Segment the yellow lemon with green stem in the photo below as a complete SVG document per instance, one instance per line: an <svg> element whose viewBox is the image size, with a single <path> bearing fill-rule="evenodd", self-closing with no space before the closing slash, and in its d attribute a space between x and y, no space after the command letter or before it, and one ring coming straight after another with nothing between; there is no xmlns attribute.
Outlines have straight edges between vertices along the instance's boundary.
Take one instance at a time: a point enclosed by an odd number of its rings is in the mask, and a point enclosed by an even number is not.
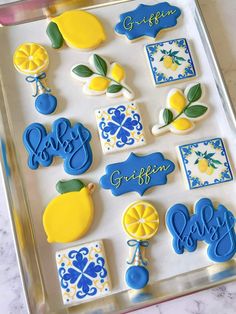
<svg viewBox="0 0 236 314"><path fill-rule="evenodd" d="M199 171L203 173L207 171L208 167L208 163L207 159L203 158L201 159L199 159L198 166Z"/></svg>
<svg viewBox="0 0 236 314"><path fill-rule="evenodd" d="M61 243L66 243L76 241L85 235L89 229L92 223L94 214L94 208L91 194L94 189L94 185L92 184L85 186L82 181L75 179L67 181L58 181L56 188L60 195L56 197L49 203L44 212L43 217L43 224L47 237L47 241L50 243L54 242Z"/></svg>
<svg viewBox="0 0 236 314"><path fill-rule="evenodd" d="M143 201L138 201L131 204L125 211L123 215L122 222L123 227L128 236L134 239L139 240L147 240L153 237L157 233L159 225L159 217L158 213L154 207L150 203Z"/></svg>
<svg viewBox="0 0 236 314"><path fill-rule="evenodd" d="M46 31L48 36L52 43L52 47L57 49L63 46L64 40L68 46L73 48L77 48L83 50L90 50L95 48L105 41L106 37L103 26L102 25L98 18L94 15L85 11L79 10L71 10L65 12L58 16L52 19L48 26Z"/></svg>
<svg viewBox="0 0 236 314"><path fill-rule="evenodd" d="M45 71L47 69L49 62L49 57L47 52L45 48L42 46L38 44L34 43L24 43L17 47L15 51L13 58L13 63L15 67L19 72L27 75L31 75L38 74Z"/></svg>

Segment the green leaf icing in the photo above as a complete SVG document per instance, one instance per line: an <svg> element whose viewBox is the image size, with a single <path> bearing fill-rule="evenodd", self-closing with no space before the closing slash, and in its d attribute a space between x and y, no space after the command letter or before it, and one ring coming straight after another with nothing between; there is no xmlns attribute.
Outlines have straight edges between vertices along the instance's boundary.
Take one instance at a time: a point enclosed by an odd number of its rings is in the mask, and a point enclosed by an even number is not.
<svg viewBox="0 0 236 314"><path fill-rule="evenodd" d="M107 90L108 93L116 93L122 90L123 87L122 86L117 84L112 84L114 85L110 85Z"/></svg>
<svg viewBox="0 0 236 314"><path fill-rule="evenodd" d="M64 40L58 27L56 23L52 22L50 22L47 27L46 32L50 40L51 40L52 46L54 49L58 49L62 47Z"/></svg>
<svg viewBox="0 0 236 314"><path fill-rule="evenodd" d="M82 181L81 181L78 179L70 179L72 180L64 181L58 181L56 185L56 189L58 192L58 193L62 194L75 191L79 191L85 186Z"/></svg>
<svg viewBox="0 0 236 314"><path fill-rule="evenodd" d="M94 54L94 63L96 68L99 73L100 74L104 76L108 75L107 74L107 64L105 60L98 55L96 54Z"/></svg>
<svg viewBox="0 0 236 314"><path fill-rule="evenodd" d="M82 65L78 65L72 69L72 72L77 75L81 77L89 77L93 75L94 73L90 68L86 66L81 64Z"/></svg>
<svg viewBox="0 0 236 314"><path fill-rule="evenodd" d="M192 86L189 90L187 94L187 98L190 103L195 102L201 98L202 93L201 84L199 83L196 85Z"/></svg>
<svg viewBox="0 0 236 314"><path fill-rule="evenodd" d="M203 115L208 109L208 108L202 105L194 105L187 107L184 112L187 117L192 118L197 118Z"/></svg>
<svg viewBox="0 0 236 314"><path fill-rule="evenodd" d="M166 108L165 108L163 112L163 119L165 124L167 124L171 123L173 119L173 115L172 111Z"/></svg>

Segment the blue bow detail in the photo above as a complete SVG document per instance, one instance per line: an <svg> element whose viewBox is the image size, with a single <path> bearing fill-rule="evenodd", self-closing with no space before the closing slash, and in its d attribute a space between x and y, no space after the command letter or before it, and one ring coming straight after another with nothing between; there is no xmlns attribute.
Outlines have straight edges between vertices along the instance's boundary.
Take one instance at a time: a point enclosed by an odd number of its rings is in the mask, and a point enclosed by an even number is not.
<svg viewBox="0 0 236 314"><path fill-rule="evenodd" d="M139 259L140 259L143 266L146 266L147 264L146 260L145 262L142 256L141 247L145 247L145 248L149 246L149 242L147 241L145 241L132 239L127 241L128 246L133 247L135 247L135 250L132 258L131 261L128 261L127 264L133 264L135 260L135 257L138 253Z"/></svg>
<svg viewBox="0 0 236 314"><path fill-rule="evenodd" d="M51 89L47 88L41 81L41 80L46 78L46 73L44 72L39 75L32 76L28 76L24 79L29 83L34 83L35 81L35 88L36 90L34 95L31 96L36 97L38 95L39 91L39 87L43 88L41 89L47 92L51 92Z"/></svg>

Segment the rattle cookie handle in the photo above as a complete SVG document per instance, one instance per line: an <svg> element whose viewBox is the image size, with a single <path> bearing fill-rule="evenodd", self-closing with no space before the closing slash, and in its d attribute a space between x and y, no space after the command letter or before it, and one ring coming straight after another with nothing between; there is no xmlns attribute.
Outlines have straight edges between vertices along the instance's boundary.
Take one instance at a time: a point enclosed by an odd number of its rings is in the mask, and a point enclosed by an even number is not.
<svg viewBox="0 0 236 314"><path fill-rule="evenodd" d="M47 87L46 82L46 73L44 72L38 75L30 76L26 76L26 81L31 84L32 87L34 92L33 97L36 97L35 104L36 110L42 114L48 115L54 112L57 106L57 101L56 97L49 93L52 91Z"/></svg>
<svg viewBox="0 0 236 314"><path fill-rule="evenodd" d="M127 264L131 265L132 264L137 265L135 266L140 265L147 266L147 259L143 256L145 256L145 249L149 246L149 242L140 240L130 239L132 240L128 240L127 243L130 248L130 256L132 256L133 257L129 260L131 261L127 261Z"/></svg>

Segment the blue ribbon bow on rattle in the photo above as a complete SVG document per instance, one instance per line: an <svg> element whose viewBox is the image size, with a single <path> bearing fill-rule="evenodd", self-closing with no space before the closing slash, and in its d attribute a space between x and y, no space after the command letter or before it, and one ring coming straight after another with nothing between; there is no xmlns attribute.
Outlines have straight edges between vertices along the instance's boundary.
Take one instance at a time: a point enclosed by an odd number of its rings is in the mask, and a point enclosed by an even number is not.
<svg viewBox="0 0 236 314"><path fill-rule="evenodd" d="M127 264L133 264L135 260L135 256L138 255L140 260L141 260L142 265L144 266L148 265L147 264L146 260L145 262L142 255L141 247L147 248L149 246L149 242L147 241L145 241L132 239L127 241L128 246L133 247L135 247L135 250L132 258L131 261L128 261Z"/></svg>
<svg viewBox="0 0 236 314"><path fill-rule="evenodd" d="M44 85L41 81L42 80L46 78L46 73L44 72L39 75L32 76L28 76L24 79L29 83L35 83L35 94L31 95L34 97L36 97L38 95L39 91L39 87L41 87L43 91L50 93L51 91L51 89L50 89Z"/></svg>

